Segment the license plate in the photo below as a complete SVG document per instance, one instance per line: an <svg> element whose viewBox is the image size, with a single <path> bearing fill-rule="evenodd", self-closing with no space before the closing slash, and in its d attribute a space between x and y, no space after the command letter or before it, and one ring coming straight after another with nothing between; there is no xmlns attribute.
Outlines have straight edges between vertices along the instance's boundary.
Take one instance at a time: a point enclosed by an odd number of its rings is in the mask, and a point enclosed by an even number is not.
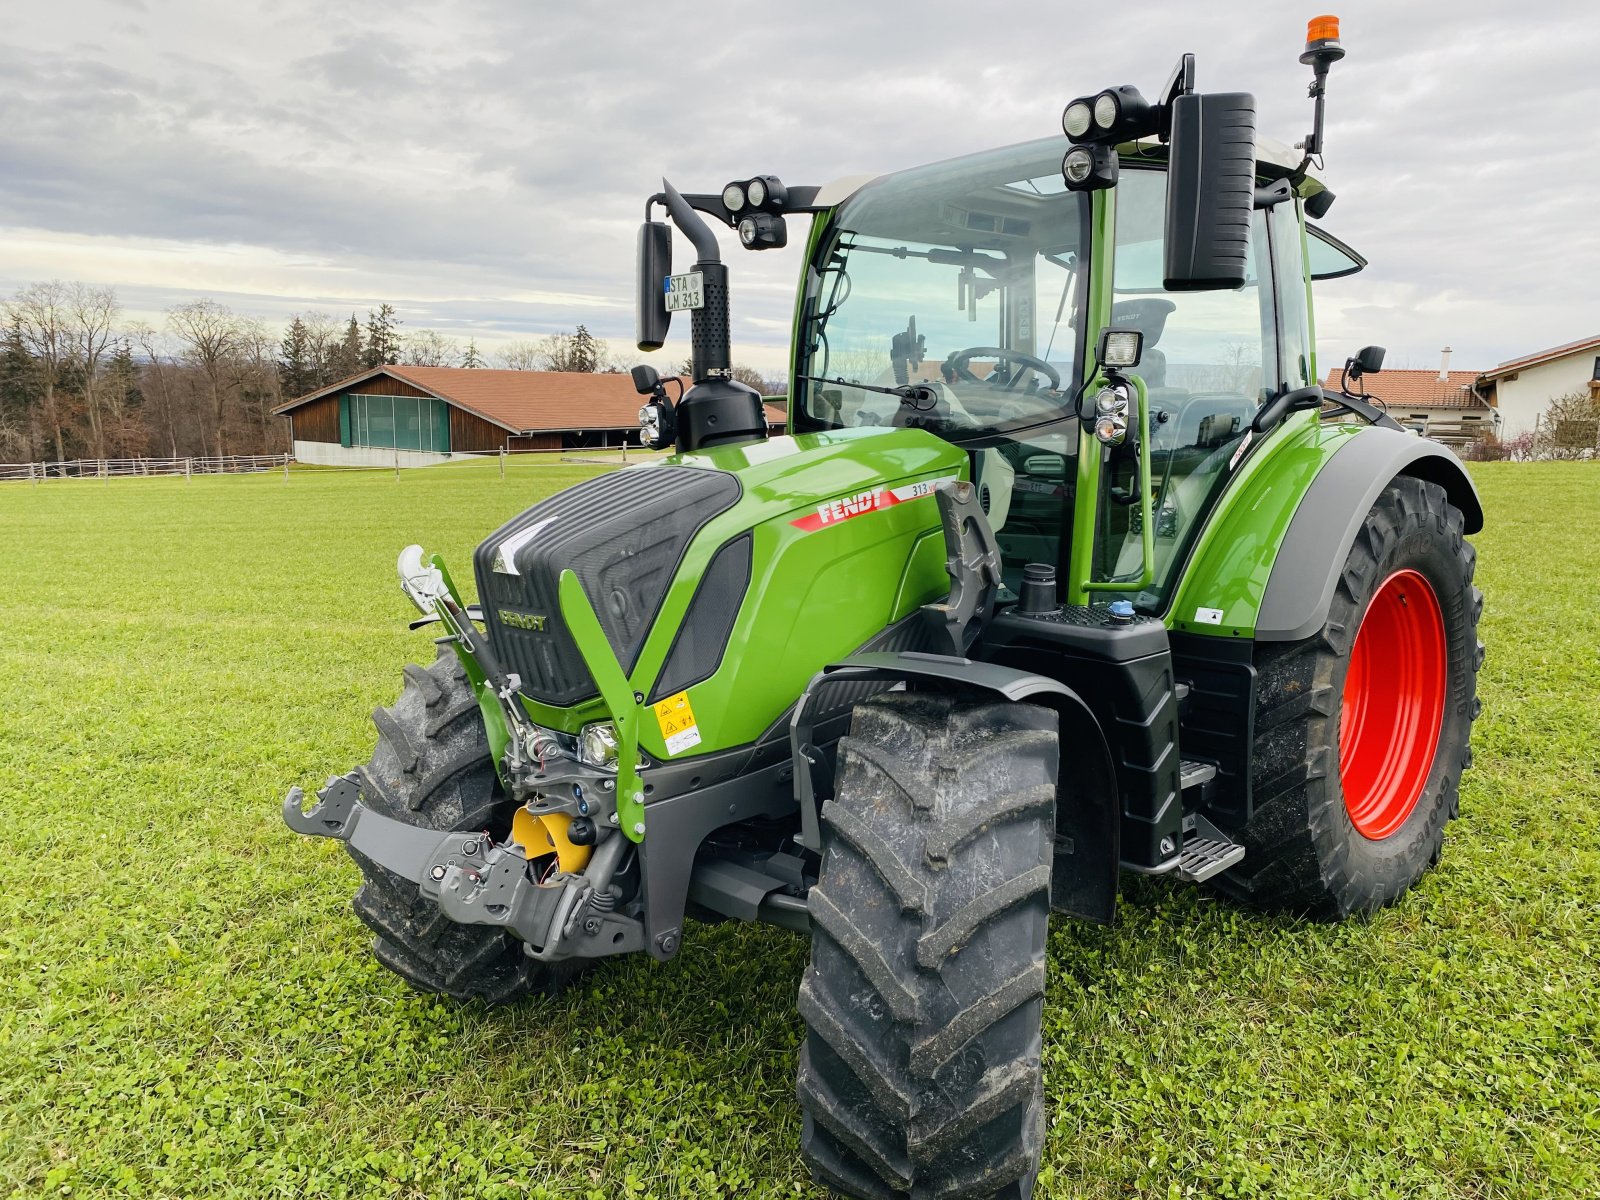
<svg viewBox="0 0 1600 1200"><path fill-rule="evenodd" d="M703 274L698 271L685 274L665 277L665 307L668 312L700 309L704 307Z"/></svg>

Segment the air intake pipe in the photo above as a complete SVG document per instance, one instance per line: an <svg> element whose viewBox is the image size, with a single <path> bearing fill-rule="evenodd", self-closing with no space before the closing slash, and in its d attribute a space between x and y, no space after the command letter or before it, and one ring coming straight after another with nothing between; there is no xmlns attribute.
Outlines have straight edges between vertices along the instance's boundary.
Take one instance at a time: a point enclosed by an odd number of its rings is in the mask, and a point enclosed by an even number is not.
<svg viewBox="0 0 1600 1200"><path fill-rule="evenodd" d="M718 244L712 231L673 185L663 179L663 198L674 224L693 243L698 257L693 270L702 276L703 307L692 310L691 344L693 383L677 406L677 448L683 452L729 443L767 437L766 419L759 392L731 378L730 326L727 267L721 262Z"/></svg>

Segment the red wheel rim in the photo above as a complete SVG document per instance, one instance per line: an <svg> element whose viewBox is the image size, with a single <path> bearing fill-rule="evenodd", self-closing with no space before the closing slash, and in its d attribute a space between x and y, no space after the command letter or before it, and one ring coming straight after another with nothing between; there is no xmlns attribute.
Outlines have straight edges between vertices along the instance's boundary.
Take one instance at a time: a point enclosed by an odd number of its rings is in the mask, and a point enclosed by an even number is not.
<svg viewBox="0 0 1600 1200"><path fill-rule="evenodd" d="M1442 725L1447 679L1447 657L1443 619L1435 591L1419 572L1407 569L1388 576L1374 594L1362 620L1348 661L1339 731L1339 763L1346 809L1357 832L1378 841L1394 834L1414 811L1431 771Z"/></svg>

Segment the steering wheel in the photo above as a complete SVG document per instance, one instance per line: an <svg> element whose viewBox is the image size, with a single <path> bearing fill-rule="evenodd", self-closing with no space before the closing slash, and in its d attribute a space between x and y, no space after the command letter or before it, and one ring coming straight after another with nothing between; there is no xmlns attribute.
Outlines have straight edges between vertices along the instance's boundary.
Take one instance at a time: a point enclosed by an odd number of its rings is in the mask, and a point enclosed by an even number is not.
<svg viewBox="0 0 1600 1200"><path fill-rule="evenodd" d="M969 348L952 354L945 360L945 364L959 379L974 384L994 386L991 381L980 379L968 370L966 364L975 358L988 358L1011 361L1035 370L1047 379L1051 390L1058 390L1060 386L1060 376L1056 369L1044 360L1015 349L989 346ZM1023 373L1019 371L1012 375L1000 390L1009 391L1014 390Z"/></svg>

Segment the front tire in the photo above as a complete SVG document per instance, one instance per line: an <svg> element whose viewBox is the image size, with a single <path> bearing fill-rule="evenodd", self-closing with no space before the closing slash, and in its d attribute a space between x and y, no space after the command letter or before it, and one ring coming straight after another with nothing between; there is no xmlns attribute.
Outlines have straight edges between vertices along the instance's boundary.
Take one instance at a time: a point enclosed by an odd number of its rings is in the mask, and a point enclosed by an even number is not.
<svg viewBox="0 0 1600 1200"><path fill-rule="evenodd" d="M802 1151L817 1180L849 1195L877 1200L1025 1198L1032 1194L1042 1141L1041 1021L1058 749L1054 711L1033 706L906 692L885 694L855 708L850 735L840 741L837 795L823 806L821 877L809 894L814 946L798 1002L808 1030L800 1058L797 1092L804 1115Z"/></svg>
<svg viewBox="0 0 1600 1200"><path fill-rule="evenodd" d="M1400 476L1381 492L1350 549L1322 632L1298 643L1258 645L1256 727L1253 758L1254 814L1235 837L1247 847L1243 863L1217 882L1261 907L1336 919L1392 904L1440 857L1445 823L1458 813L1460 772L1470 764L1470 730L1479 708L1474 683L1484 652L1476 632L1483 596L1473 585L1476 552L1463 536L1464 517L1438 485Z"/></svg>
<svg viewBox="0 0 1600 1200"><path fill-rule="evenodd" d="M404 668L405 686L396 704L372 713L380 737L371 760L359 770L362 804L383 815L422 828L443 832L488 833L499 841L508 835L516 805L501 788L488 745L482 715L457 653L442 645L434 662L426 668L413 664ZM391 872L346 845L365 877L353 901L354 912L376 935L372 950L379 961L417 990L495 1005L510 1003L532 993L553 994L582 967L579 963L543 964L524 955L522 943L498 928L454 923L410 881Z"/></svg>

